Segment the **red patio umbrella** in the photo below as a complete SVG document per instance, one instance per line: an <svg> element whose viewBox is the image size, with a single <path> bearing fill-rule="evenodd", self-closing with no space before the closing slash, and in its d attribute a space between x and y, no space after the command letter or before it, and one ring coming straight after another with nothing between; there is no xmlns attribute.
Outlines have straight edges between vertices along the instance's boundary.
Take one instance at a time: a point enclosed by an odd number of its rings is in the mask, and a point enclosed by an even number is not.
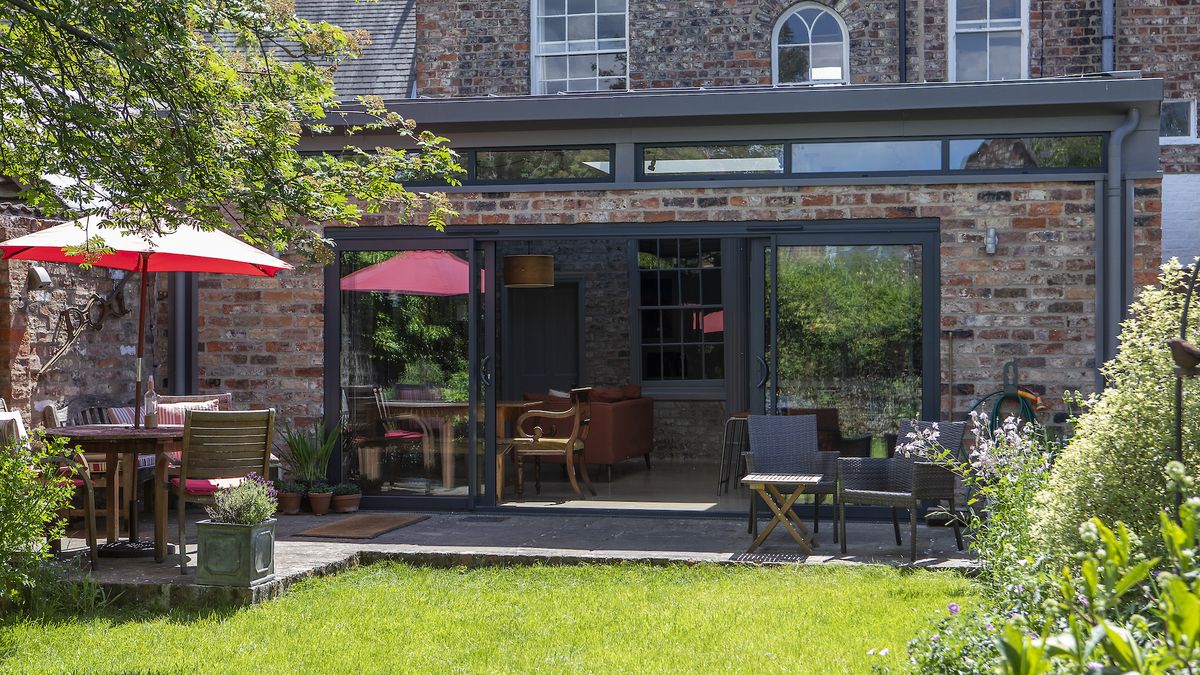
<svg viewBox="0 0 1200 675"><path fill-rule="evenodd" d="M208 272L270 277L294 267L221 231L205 231L189 226L181 226L168 233L146 237L123 233L116 229L101 227L104 217L88 216L80 220L52 227L0 243L4 259L9 259L80 264L84 261L83 255L67 255L65 247L82 245L86 239L99 236L112 252L101 256L91 263L95 266L141 272L136 366L134 425L140 427L147 282L147 274L153 272Z"/></svg>
<svg viewBox="0 0 1200 675"><path fill-rule="evenodd" d="M395 292L415 295L442 296L462 295L469 292L469 262L446 250L410 250L401 252L383 261L353 272L341 279L340 288L345 291L374 291Z"/></svg>

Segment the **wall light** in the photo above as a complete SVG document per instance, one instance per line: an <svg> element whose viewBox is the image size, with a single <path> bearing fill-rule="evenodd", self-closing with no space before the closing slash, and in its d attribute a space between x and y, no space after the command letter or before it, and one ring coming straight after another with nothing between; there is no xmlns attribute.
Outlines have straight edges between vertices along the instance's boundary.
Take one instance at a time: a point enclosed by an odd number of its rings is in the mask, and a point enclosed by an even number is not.
<svg viewBox="0 0 1200 675"><path fill-rule="evenodd" d="M29 291L34 291L53 288L53 281L45 268L37 265L31 265L28 270L27 279L27 287Z"/></svg>
<svg viewBox="0 0 1200 675"><path fill-rule="evenodd" d="M998 234L995 227L989 227L986 232L985 239L985 252L989 255L994 255L997 253L998 239Z"/></svg>

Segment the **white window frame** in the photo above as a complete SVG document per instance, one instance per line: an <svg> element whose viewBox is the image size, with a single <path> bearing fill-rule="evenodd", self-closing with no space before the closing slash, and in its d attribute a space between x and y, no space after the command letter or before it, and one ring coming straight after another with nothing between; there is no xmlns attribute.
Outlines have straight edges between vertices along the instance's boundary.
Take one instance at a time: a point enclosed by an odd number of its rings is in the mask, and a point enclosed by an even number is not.
<svg viewBox="0 0 1200 675"><path fill-rule="evenodd" d="M830 7L816 2L801 2L790 6L782 13L775 23L772 31L771 48L772 84L779 86L809 86L850 84L850 34L844 19L837 11ZM842 42L843 78L839 80L826 79L820 80L811 80L804 82L779 82L779 34L786 21L795 13L806 8L813 8L821 10L833 16L839 25L843 38ZM812 67L810 62L810 76Z"/></svg>
<svg viewBox="0 0 1200 675"><path fill-rule="evenodd" d="M948 9L947 13L948 19L947 23L948 31L947 81L953 82L957 81L957 37L959 33L976 33L1007 32L1014 29L1010 27L998 28L985 27L973 28L960 31L957 26L957 8L958 0L947 0ZM1020 0L1020 6L1019 10L1021 39L1020 43L1021 61L1020 69L1021 79L1029 79L1030 51L1030 35L1029 24L1030 4L1029 0Z"/></svg>
<svg viewBox="0 0 1200 675"><path fill-rule="evenodd" d="M1194 99L1163 99L1162 104L1173 103L1187 103L1190 109L1189 120L1189 134L1185 136L1159 136L1160 145L1183 145L1200 144L1200 139L1197 138L1197 101Z"/></svg>
<svg viewBox="0 0 1200 675"><path fill-rule="evenodd" d="M540 33L540 20L541 16L538 9L539 0L529 0L530 34L530 89L531 95L545 95L542 86L540 59L546 56L558 56L559 54L544 55L540 53L541 38ZM572 92L564 92L564 94L575 93L592 93L596 91L611 92L628 91L630 78L630 48L629 0L625 0L625 49L607 49L594 51L570 52L561 55L619 54L623 52L626 56L625 90L611 90L610 89Z"/></svg>

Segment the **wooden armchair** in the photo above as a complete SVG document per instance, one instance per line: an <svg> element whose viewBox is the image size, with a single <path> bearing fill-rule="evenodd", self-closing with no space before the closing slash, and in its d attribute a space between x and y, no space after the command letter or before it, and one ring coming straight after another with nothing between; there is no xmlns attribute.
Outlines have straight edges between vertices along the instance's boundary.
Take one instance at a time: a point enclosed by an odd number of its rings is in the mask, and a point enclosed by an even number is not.
<svg viewBox="0 0 1200 675"><path fill-rule="evenodd" d="M188 411L185 421L183 448L180 465L167 470L168 480L162 485L155 499L156 523L167 523L167 490L175 491L177 506L180 573L186 575L185 511L187 503L212 504L216 490L237 485L253 472L266 478L270 469L271 455L270 450L274 435L275 410L250 411Z"/></svg>
<svg viewBox="0 0 1200 675"><path fill-rule="evenodd" d="M122 503L121 461L119 458L115 466L111 467L107 466L107 459L104 453L79 453L78 458L86 469L92 491L107 489L110 480L115 481L115 498L118 504ZM66 411L59 409L53 405L47 405L42 410L42 423L47 428L57 428L68 424ZM103 418L104 413L103 408L85 408L82 415L75 423L82 424L105 423L89 421ZM116 541L119 523L106 523L109 541ZM77 509L68 514L73 517L83 515Z"/></svg>
<svg viewBox="0 0 1200 675"><path fill-rule="evenodd" d="M576 480L576 464L591 495L596 494L584 461L584 447L590 423L590 387L571 389L570 395L571 405L564 411L529 410L517 418L515 426L516 437L500 440L501 449L497 456L497 500L503 499L504 481L504 455L512 453L517 473L517 497L523 496L523 464L525 457L533 457L535 461L535 490L540 493L540 457L563 457L568 479L574 491L580 496L584 496ZM546 420L568 420L572 420L570 429L566 436L545 436L546 428L542 426ZM529 432L525 431L530 423L536 424Z"/></svg>

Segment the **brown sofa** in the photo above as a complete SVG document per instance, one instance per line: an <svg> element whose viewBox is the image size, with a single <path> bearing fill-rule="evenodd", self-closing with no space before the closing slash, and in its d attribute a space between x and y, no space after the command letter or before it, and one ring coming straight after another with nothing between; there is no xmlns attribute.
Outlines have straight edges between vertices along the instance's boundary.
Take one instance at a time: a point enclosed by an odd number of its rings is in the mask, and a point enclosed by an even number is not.
<svg viewBox="0 0 1200 675"><path fill-rule="evenodd" d="M592 391L591 418L588 435L585 442L584 461L586 465L604 465L607 469L607 478L611 481L613 465L623 460L642 457L650 469L650 454L653 448L653 423L654 399L641 396L640 387L629 385L624 387L594 387ZM542 394L525 394L525 399L543 401L537 409L564 410L570 407L569 400ZM547 436L556 434L552 424L541 424ZM528 434L538 422L530 421L524 426ZM542 458L549 462L561 463L561 458Z"/></svg>

